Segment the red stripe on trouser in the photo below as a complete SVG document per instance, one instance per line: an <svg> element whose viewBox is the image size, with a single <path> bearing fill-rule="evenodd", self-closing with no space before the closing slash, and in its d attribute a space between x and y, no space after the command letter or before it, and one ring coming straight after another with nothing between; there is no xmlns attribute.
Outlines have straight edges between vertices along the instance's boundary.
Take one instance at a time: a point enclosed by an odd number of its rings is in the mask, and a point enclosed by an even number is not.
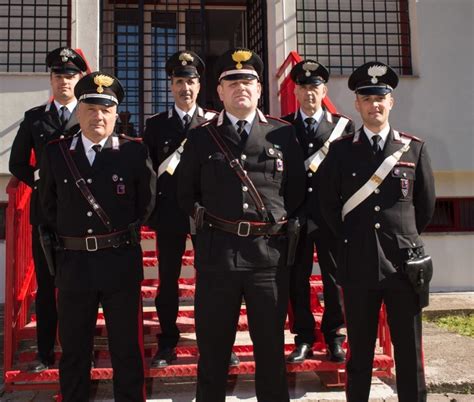
<svg viewBox="0 0 474 402"><path fill-rule="evenodd" d="M344 293L342 287L339 287L339 289L341 296L343 307L343 311L344 323L347 329L347 324L345 310L345 304ZM347 332L347 338L348 340L346 344L347 348L346 355L346 360L345 364L347 367L347 363L351 357L351 353L349 345L349 335ZM345 385L343 386L345 387L346 399L347 399L347 381L348 376L347 374L347 370L345 367L345 376L344 381Z"/></svg>
<svg viewBox="0 0 474 402"><path fill-rule="evenodd" d="M144 347L144 343L143 322L143 312L142 301L141 292L140 295L138 305L139 310L138 313L138 338L140 353L141 354L143 370L145 371ZM147 397L146 392L146 387L145 382L144 380L143 387L143 401L146 401Z"/></svg>

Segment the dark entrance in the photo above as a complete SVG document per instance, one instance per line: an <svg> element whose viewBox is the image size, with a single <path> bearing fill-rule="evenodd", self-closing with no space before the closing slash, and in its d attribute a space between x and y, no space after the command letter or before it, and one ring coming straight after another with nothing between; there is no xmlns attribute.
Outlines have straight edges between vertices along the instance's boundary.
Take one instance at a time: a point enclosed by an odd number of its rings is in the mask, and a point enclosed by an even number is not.
<svg viewBox="0 0 474 402"><path fill-rule="evenodd" d="M227 49L236 46L244 46L254 50L266 61L266 0L215 1L193 0L103 0L101 11L101 58L100 63L101 69L117 76L126 88L126 97L120 108L121 131L129 134L140 135L143 131L145 121L149 116L167 109L174 103L169 91L168 82L164 68L166 60L175 52L185 48L195 51L204 59L207 67L200 94L199 104L212 109L220 110L221 106L216 93L216 79L214 69L214 63L217 57Z"/></svg>

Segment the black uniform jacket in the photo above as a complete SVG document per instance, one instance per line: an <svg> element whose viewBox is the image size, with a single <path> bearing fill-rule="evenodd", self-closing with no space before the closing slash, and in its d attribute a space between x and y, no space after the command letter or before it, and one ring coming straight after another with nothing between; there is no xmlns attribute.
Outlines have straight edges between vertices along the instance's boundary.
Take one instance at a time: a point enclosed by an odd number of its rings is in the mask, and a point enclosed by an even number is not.
<svg viewBox="0 0 474 402"><path fill-rule="evenodd" d="M341 135L349 135L354 133L354 125L352 121L348 117L339 114L332 114L327 111L325 111L313 137L308 136L299 108L296 112L283 117L284 120L292 124L295 128L297 137L301 146L302 146L305 160L312 156L322 147L329 138L340 118L345 117L349 120L344 130ZM309 169L306 173L306 195L305 202L300 212L303 214L303 219L309 219L313 222L312 229L321 227L328 228L321 214L318 192L320 188L319 180L320 174L320 168L314 173Z"/></svg>
<svg viewBox="0 0 474 402"><path fill-rule="evenodd" d="M158 172L158 168L162 162L178 149L187 134L174 107L167 111L158 114L148 119L146 123L146 128L143 135L143 139L149 150L155 172ZM189 220L189 216L178 206L177 197L177 181L179 164L172 176L167 172L163 173L157 180L156 199L156 203L155 208L147 224L156 230L177 233L190 233ZM195 127L202 123L215 117L217 113L197 107L190 123L190 129Z"/></svg>
<svg viewBox="0 0 474 402"><path fill-rule="evenodd" d="M145 146L136 140L131 140L110 136L101 152L96 155L93 165L90 165L84 151L81 135L77 134L72 138L54 141L48 145L42 159L41 168L44 174L40 184L40 198L47 221L59 236L82 237L107 234L107 229L80 192L66 163L60 148L60 142L65 141L75 163L97 201L109 217L115 231L125 230L131 223L145 220L153 208L156 178ZM115 248L107 248L91 252L87 251L58 250L56 254L57 275L56 284L58 288L66 290L94 290L122 288L143 278L142 257L140 245L126 245Z"/></svg>
<svg viewBox="0 0 474 402"><path fill-rule="evenodd" d="M338 264L338 280L341 285L374 288L383 285L405 286L397 280L400 276L398 270L407 256L407 249L423 246L420 234L429 222L434 211L435 199L434 179L425 143L418 138L402 133L396 134L391 129L383 150L380 155L374 156L367 136L361 128L354 136L344 137L333 143L321 171L321 185L324 190L320 192L321 209L327 222L340 240L340 248ZM343 222L341 215L343 204L366 183L385 158L392 154L403 146L400 135L411 139L410 147L376 190L362 203L346 215Z"/></svg>
<svg viewBox="0 0 474 402"><path fill-rule="evenodd" d="M208 132L207 125L212 125L216 128L234 156L239 158L244 168L257 189L264 203L276 222L291 217L303 201L305 177L302 150L298 143L292 126L277 119L266 117L258 111L250 133L244 144L223 111L217 118L191 131L184 151L179 174L178 193L178 201L183 209L192 216L195 202L199 203L206 208L208 212L220 218L231 221L263 221L245 187L231 168L225 157ZM241 237L221 231L204 228L198 232L195 259L196 267L200 270L242 270L285 265L287 242L285 235Z"/></svg>
<svg viewBox="0 0 474 402"><path fill-rule="evenodd" d="M75 133L79 130L79 125L74 110L64 128L62 126L54 102L50 103L33 108L25 112L24 119L20 125L18 132L12 145L9 163L9 170L14 176L32 188L32 192L30 208L30 223L36 225L40 223L44 223L44 218L41 211L38 193L38 184L34 174L39 168L43 150L47 143L60 137L60 135L69 136ZM34 150L36 163L31 165L31 151ZM36 178L42 175L37 171Z"/></svg>

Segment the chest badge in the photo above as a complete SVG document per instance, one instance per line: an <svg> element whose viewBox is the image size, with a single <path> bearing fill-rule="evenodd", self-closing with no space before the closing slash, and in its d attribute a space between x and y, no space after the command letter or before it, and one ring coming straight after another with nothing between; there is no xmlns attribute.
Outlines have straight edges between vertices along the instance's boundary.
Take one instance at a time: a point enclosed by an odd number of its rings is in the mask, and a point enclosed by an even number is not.
<svg viewBox="0 0 474 402"><path fill-rule="evenodd" d="M279 158L277 159L276 160L276 169L278 172L282 172L284 168L283 160Z"/></svg>
<svg viewBox="0 0 474 402"><path fill-rule="evenodd" d="M124 195L126 192L125 184L121 183L118 183L116 187L116 191L117 195Z"/></svg>
<svg viewBox="0 0 474 402"><path fill-rule="evenodd" d="M112 177L113 182L117 182L119 178L118 175L114 174Z"/></svg>
<svg viewBox="0 0 474 402"><path fill-rule="evenodd" d="M405 199L408 195L409 189L409 180L404 178L402 178L401 180L400 178L401 190L402 194Z"/></svg>
<svg viewBox="0 0 474 402"><path fill-rule="evenodd" d="M169 146L167 145L163 147L163 153L166 153L164 154L168 153L169 149Z"/></svg>

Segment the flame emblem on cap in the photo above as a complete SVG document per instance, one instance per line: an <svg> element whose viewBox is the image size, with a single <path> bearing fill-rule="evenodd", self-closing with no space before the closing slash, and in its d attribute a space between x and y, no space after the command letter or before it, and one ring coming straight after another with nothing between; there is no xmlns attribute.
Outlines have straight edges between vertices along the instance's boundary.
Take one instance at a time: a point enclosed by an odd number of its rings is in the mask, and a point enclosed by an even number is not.
<svg viewBox="0 0 474 402"><path fill-rule="evenodd" d="M62 62L65 63L67 62L70 57L71 59L75 57L74 53L69 49L67 48L65 48L61 50L59 55L60 55Z"/></svg>
<svg viewBox="0 0 474 402"><path fill-rule="evenodd" d="M378 84L378 77L385 75L387 71L387 67L382 65L374 65L368 68L368 75L372 77L370 81L374 84Z"/></svg>
<svg viewBox="0 0 474 402"><path fill-rule="evenodd" d="M305 75L306 77L310 77L312 71L316 71L319 67L319 64L315 62L307 62L302 65L302 69L305 71Z"/></svg>
<svg viewBox="0 0 474 402"><path fill-rule="evenodd" d="M242 69L243 65L242 66L242 62L245 62L251 59L252 55L252 51L241 50L237 50L239 51L235 51L232 55L232 60L237 63L236 66L237 69Z"/></svg>
<svg viewBox="0 0 474 402"><path fill-rule="evenodd" d="M194 61L194 57L191 54L187 53L181 53L179 56L179 60L180 60L182 65L185 66L190 62L192 63Z"/></svg>
<svg viewBox="0 0 474 402"><path fill-rule="evenodd" d="M106 75L101 74L94 77L94 83L98 86L96 90L99 94L103 93L104 91L103 86L108 87L112 85L114 81L115 80L111 77Z"/></svg>

